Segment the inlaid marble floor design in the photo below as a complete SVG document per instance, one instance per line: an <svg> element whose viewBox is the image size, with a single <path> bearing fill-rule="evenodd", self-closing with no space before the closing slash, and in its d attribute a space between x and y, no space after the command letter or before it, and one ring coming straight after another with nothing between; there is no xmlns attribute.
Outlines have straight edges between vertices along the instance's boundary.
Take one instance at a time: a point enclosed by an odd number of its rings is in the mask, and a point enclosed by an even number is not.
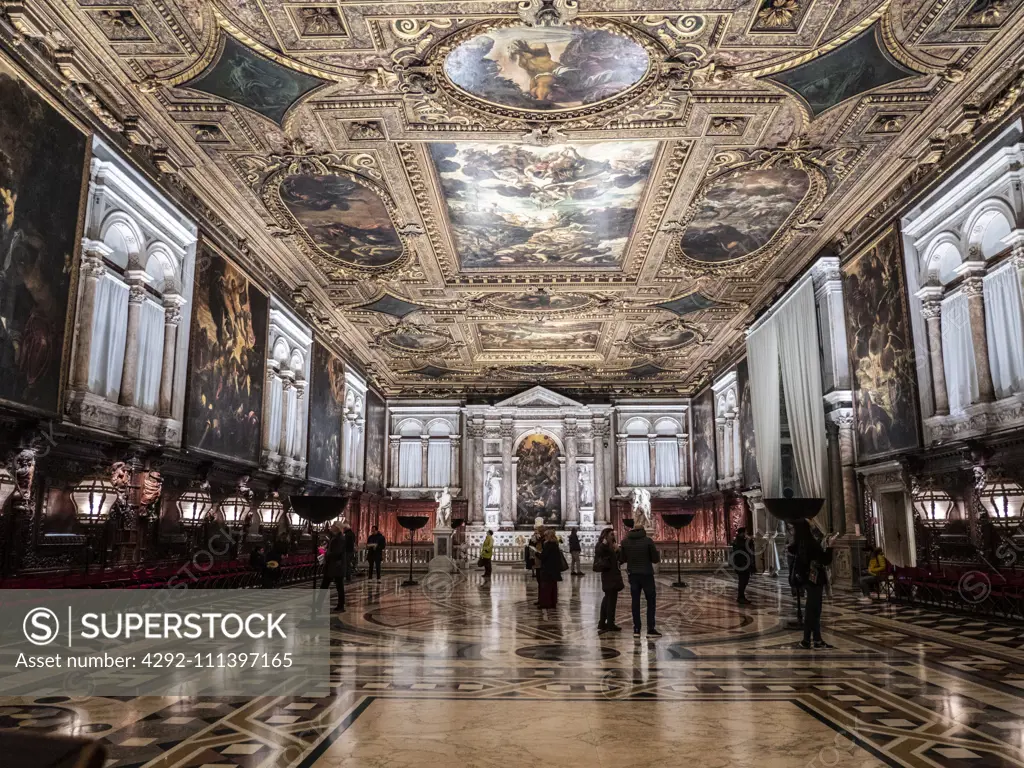
<svg viewBox="0 0 1024 768"><path fill-rule="evenodd" d="M687 575L688 589L672 589L673 573L658 576L659 640L632 639L627 595L619 598L619 622L625 631L598 636L594 625L601 594L596 573L561 583L558 608L544 613L535 608L536 587L523 571L497 571L488 589L477 571L455 577L435 576L412 588L400 588L401 576L387 575L381 585L358 582L349 589L348 611L335 619L332 632L332 671L322 696L238 698L0 698L0 726L101 737L110 750L109 768L364 768L420 766L514 767L519 766L799 766L1024 766L1024 627L973 617L878 603L867 606L839 592L825 607L825 632L835 651L804 651L795 645L801 635L784 627L794 610L779 580L756 576L748 593L756 605L742 608L735 604L735 581L727 576ZM0 765L17 767L16 758L0 755Z"/></svg>

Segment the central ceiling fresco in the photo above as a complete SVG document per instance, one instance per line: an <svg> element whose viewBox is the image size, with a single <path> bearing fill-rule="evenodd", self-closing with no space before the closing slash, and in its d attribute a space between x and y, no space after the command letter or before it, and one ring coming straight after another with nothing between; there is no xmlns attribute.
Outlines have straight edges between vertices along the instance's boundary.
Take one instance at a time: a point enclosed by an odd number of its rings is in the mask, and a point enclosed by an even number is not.
<svg viewBox="0 0 1024 768"><path fill-rule="evenodd" d="M699 0L688 2L558 0L346 3L269 0L42 0L29 5L6 3L9 20L54 60L109 129L124 136L234 235L258 280L295 303L321 334L348 352L389 395L497 393L538 382L580 392L659 395L695 392L719 362L737 353L752 317L822 251L844 241L853 225L927 161L930 142L957 129L965 106L1004 86L1007 74L1020 65L1024 10L1011 0Z"/></svg>

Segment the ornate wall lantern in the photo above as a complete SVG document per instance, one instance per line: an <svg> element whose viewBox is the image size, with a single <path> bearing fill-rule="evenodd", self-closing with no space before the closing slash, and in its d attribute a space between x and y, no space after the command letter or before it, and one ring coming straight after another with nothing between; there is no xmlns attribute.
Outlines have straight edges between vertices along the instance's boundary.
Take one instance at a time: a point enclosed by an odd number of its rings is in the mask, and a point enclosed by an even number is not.
<svg viewBox="0 0 1024 768"><path fill-rule="evenodd" d="M991 518L1001 520L1013 519L1021 517L1024 504L1024 488L1014 481L1000 478L987 482L979 494L979 499L983 507Z"/></svg>
<svg viewBox="0 0 1024 768"><path fill-rule="evenodd" d="M177 506L181 523L189 527L197 527L205 522L215 506L209 492L209 483L203 482L197 487L188 489L178 497Z"/></svg>
<svg viewBox="0 0 1024 768"><path fill-rule="evenodd" d="M925 489L917 492L913 498L913 505L915 510L920 516L923 522L934 523L941 523L948 520L955 504L951 496L944 491L936 489Z"/></svg>
<svg viewBox="0 0 1024 768"><path fill-rule="evenodd" d="M276 528L279 524L283 515L285 514L285 508L283 503L280 499L279 493L275 490L270 492L265 500L259 504L257 511L260 521L261 526Z"/></svg>
<svg viewBox="0 0 1024 768"><path fill-rule="evenodd" d="M7 467L0 466L0 513L4 508L8 500L13 494L17 486L13 475Z"/></svg>
<svg viewBox="0 0 1024 768"><path fill-rule="evenodd" d="M93 526L105 523L118 496L118 491L110 480L102 478L84 480L72 489L71 496L78 518L84 525Z"/></svg>

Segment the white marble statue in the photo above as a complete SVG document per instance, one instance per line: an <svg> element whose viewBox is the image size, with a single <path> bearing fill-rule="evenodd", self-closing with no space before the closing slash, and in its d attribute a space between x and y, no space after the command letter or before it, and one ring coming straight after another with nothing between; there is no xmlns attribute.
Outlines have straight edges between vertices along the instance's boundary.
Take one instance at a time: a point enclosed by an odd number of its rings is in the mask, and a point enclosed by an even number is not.
<svg viewBox="0 0 1024 768"><path fill-rule="evenodd" d="M579 502L581 507L592 507L594 504L593 485L591 473L591 468L589 464L583 464L579 466L579 475L578 479L579 491Z"/></svg>
<svg viewBox="0 0 1024 768"><path fill-rule="evenodd" d="M486 494L485 507L492 508L500 506L501 500L501 470L497 467L493 466L489 468L486 480Z"/></svg>
<svg viewBox="0 0 1024 768"><path fill-rule="evenodd" d="M651 496L649 490L638 488L634 488L631 492L630 496L631 502L631 512L634 523L634 527L642 527L648 530L653 530L653 521L651 509Z"/></svg>
<svg viewBox="0 0 1024 768"><path fill-rule="evenodd" d="M450 526L452 511L452 498L448 487L446 486L441 491L436 493L434 498L438 504L435 521L435 527L448 528Z"/></svg>

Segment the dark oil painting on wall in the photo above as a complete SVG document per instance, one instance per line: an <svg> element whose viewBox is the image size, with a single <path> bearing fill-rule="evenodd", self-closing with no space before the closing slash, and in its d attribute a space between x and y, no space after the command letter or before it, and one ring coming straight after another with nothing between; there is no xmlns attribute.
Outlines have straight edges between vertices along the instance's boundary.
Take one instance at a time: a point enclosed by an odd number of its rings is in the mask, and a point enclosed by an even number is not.
<svg viewBox="0 0 1024 768"><path fill-rule="evenodd" d="M267 350L268 299L237 268L217 254L207 253L205 258L198 260L195 288L190 381L186 427L187 444L191 449L255 464L259 461L264 373Z"/></svg>
<svg viewBox="0 0 1024 768"><path fill-rule="evenodd" d="M658 146L654 141L633 141L534 147L523 145L466 142L429 144L446 204L454 241L463 268L476 269L615 268L620 266Z"/></svg>
<svg viewBox="0 0 1024 768"><path fill-rule="evenodd" d="M473 96L495 104L524 110L545 111L563 109L592 104L614 97L642 80L649 69L649 57L643 47L626 37L610 31L571 24L567 25L525 27L520 25L492 29L471 38L454 49L445 59L444 72L453 83Z"/></svg>
<svg viewBox="0 0 1024 768"><path fill-rule="evenodd" d="M549 524L556 524L561 521L561 476L558 458L560 453L557 443L547 435L537 433L525 437L517 449L517 488L516 523L520 526L533 526L537 517L541 517Z"/></svg>
<svg viewBox="0 0 1024 768"><path fill-rule="evenodd" d="M755 443L748 365L745 358L737 365L738 411L741 451L741 465L743 486L748 488L759 484L760 480L756 462Z"/></svg>
<svg viewBox="0 0 1024 768"><path fill-rule="evenodd" d="M367 268L382 268L402 258L404 247L383 200L374 190L346 176L329 174L325 175L295 175L286 177L280 187L281 200L318 249L332 259L343 264Z"/></svg>
<svg viewBox="0 0 1024 768"><path fill-rule="evenodd" d="M862 462L918 446L919 440L915 360L906 297L906 289L897 234L893 228L876 243L857 255L842 267L848 341L854 381L854 411L858 461Z"/></svg>
<svg viewBox="0 0 1024 768"><path fill-rule="evenodd" d="M693 456L694 468L694 493L699 494L714 492L717 488L715 445L714 399L710 388L692 401Z"/></svg>
<svg viewBox="0 0 1024 768"><path fill-rule="evenodd" d="M34 91L0 58L0 371L0 399L52 413L57 411L72 269L75 253L88 138Z"/></svg>
<svg viewBox="0 0 1024 768"><path fill-rule="evenodd" d="M711 181L698 197L697 208L680 240L681 251L690 259L707 263L721 263L743 258L769 244L810 190L810 178L804 171L789 167L763 169L745 168L730 172Z"/></svg>
<svg viewBox="0 0 1024 768"><path fill-rule="evenodd" d="M340 478L340 439L342 428L342 415L344 400L345 374L341 361L333 355L321 343L315 343L311 371L312 391L310 397L309 420L309 444L308 475L312 479L337 485Z"/></svg>
<svg viewBox="0 0 1024 768"><path fill-rule="evenodd" d="M366 492L379 493L383 491L384 485L384 456L386 437L386 415L385 400L372 389L368 389L366 393L365 408L365 468L364 475Z"/></svg>

